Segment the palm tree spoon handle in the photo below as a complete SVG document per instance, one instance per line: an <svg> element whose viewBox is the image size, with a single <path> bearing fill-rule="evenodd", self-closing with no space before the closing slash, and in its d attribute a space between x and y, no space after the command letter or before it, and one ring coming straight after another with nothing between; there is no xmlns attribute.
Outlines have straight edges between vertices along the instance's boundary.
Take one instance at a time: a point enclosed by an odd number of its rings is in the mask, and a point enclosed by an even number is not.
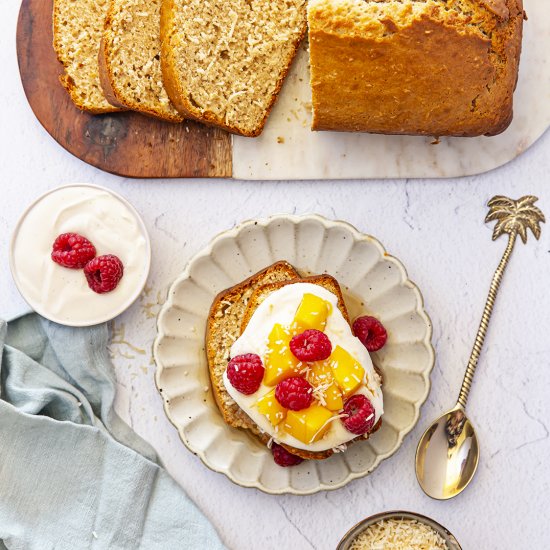
<svg viewBox="0 0 550 550"><path fill-rule="evenodd" d="M541 210L533 204L539 199L533 196L525 196L517 200L513 200L503 196L495 196L488 202L489 212L486 217L486 222L497 221L493 234L493 241L504 234L508 234L508 243L501 260L496 270L492 280L479 327L458 398L457 405L464 409L466 404L479 358L502 279L519 234L524 244L527 240L527 229L530 229L537 240L540 238L541 231L540 224L546 221Z"/></svg>

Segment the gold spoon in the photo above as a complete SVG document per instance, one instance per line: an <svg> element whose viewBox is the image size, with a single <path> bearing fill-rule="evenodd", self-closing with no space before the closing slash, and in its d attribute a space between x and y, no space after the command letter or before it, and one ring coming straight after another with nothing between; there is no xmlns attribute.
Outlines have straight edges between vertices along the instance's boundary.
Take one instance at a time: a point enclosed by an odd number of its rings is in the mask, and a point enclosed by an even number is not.
<svg viewBox="0 0 550 550"><path fill-rule="evenodd" d="M465 408L472 382L502 278L510 258L518 233L524 244L527 240L527 228L531 230L537 240L541 232L540 223L546 222L542 211L533 204L539 199L533 196L525 196L516 201L503 196L495 196L488 203L489 211L485 221L497 221L493 234L494 241L504 233L508 233L508 244L492 280L488 296L456 405L437 419L424 433L419 442L416 453L416 475L421 488L430 497L441 500L449 499L459 494L471 481L476 471L479 460L479 447L474 427L465 414Z"/></svg>

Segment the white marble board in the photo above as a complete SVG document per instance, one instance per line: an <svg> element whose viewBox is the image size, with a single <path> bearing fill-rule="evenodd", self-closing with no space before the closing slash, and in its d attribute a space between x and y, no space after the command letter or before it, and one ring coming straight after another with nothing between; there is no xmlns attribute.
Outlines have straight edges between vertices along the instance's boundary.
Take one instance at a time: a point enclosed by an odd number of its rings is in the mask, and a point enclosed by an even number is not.
<svg viewBox="0 0 550 550"><path fill-rule="evenodd" d="M302 46L277 103L262 135L255 139L233 136L233 178L261 180L286 179L419 178L454 177L482 173L502 165L518 156L535 142L550 125L550 65L546 59L550 48L550 27L548 23L548 0L523 0L528 19L524 26L524 37L519 79L514 99L514 119L511 125L503 134L493 137L463 138L441 138L439 145L433 145L433 138L328 132L311 132L310 94L307 43Z"/></svg>

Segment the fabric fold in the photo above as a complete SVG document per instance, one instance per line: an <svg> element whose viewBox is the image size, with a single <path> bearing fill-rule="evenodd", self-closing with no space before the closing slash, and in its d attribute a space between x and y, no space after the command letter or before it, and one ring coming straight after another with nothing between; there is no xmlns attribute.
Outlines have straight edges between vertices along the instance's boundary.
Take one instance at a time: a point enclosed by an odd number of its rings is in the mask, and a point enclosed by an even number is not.
<svg viewBox="0 0 550 550"><path fill-rule="evenodd" d="M217 550L224 547L210 523L158 463L154 450L117 416L113 407L116 383L108 352L109 331L106 325L87 328L72 328L60 326L31 314L8 323L0 322L0 549L29 550L97 548L114 549L196 548Z"/></svg>

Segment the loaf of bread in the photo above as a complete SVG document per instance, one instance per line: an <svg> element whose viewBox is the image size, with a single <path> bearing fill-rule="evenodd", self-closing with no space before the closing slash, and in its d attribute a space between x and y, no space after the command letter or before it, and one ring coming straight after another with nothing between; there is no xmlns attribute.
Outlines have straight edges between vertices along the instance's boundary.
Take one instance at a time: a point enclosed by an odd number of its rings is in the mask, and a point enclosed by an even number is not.
<svg viewBox="0 0 550 550"><path fill-rule="evenodd" d="M308 9L313 117L313 130L363 131L376 133L451 136L495 135L505 130L512 120L513 94L517 80L524 14L521 0L310 0Z"/></svg>
<svg viewBox="0 0 550 550"><path fill-rule="evenodd" d="M207 329L206 346L210 376L216 401L225 422L234 427L247 430L263 444L267 444L270 439L233 400L225 389L223 375L229 361L231 345L244 331L254 312L267 296L286 285L305 282L322 286L338 297L338 306L345 320L351 323L339 284L334 278L328 275L323 275L301 278L290 264L283 262L278 262L239 284L219 294L213 303L209 316ZM335 452L331 449L315 452L305 450L282 444L287 451L304 459L322 460L331 456ZM358 436L350 442L367 438L381 427L381 418L370 434Z"/></svg>
<svg viewBox="0 0 550 550"><path fill-rule="evenodd" d="M108 101L113 105L126 108L171 122L181 122L183 118L171 103L163 84L160 60L160 18L161 0L111 0L106 19L100 50L99 62L101 84Z"/></svg>
<svg viewBox="0 0 550 550"><path fill-rule="evenodd" d="M95 114L114 112L122 109L110 104L105 97L100 83L98 55L102 33L108 7L108 0L54 0L53 9L53 43L58 59L64 66L65 72L60 78L61 83L67 90L76 106L82 110Z"/></svg>
<svg viewBox="0 0 550 550"><path fill-rule="evenodd" d="M298 47L306 31L306 0L237 0L230 2L219 0L163 0L161 19L162 65L165 86L172 101L180 113L187 117L220 127L230 132L247 136L259 136L274 104Z"/></svg>

